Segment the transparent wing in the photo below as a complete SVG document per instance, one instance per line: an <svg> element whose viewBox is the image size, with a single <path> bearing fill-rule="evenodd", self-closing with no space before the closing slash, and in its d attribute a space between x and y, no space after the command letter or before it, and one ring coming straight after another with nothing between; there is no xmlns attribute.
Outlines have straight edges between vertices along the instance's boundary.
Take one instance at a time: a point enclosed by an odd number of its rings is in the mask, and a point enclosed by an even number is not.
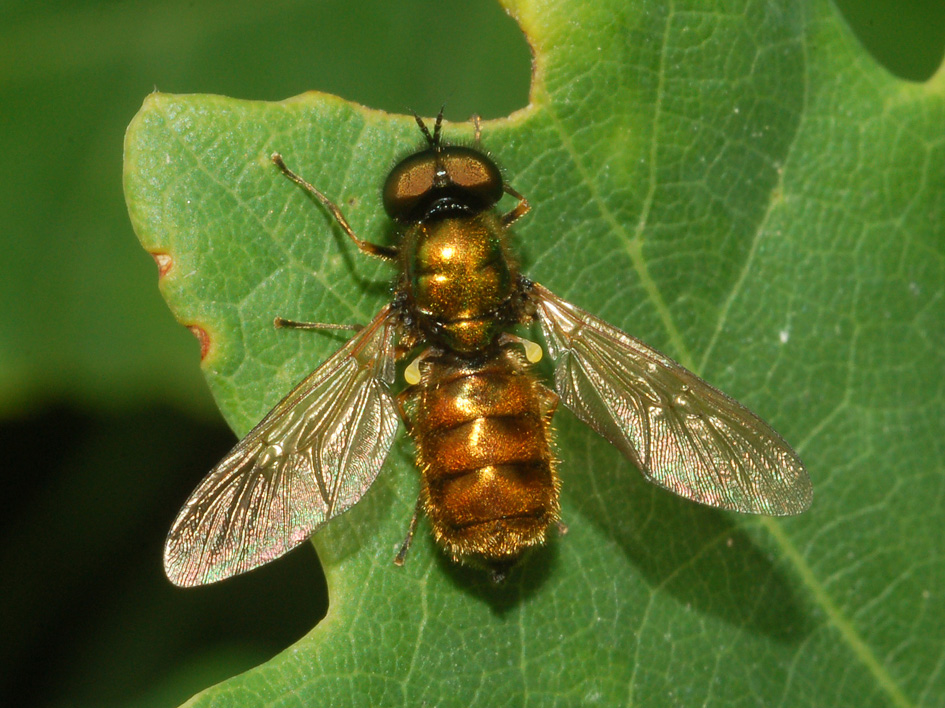
<svg viewBox="0 0 945 708"><path fill-rule="evenodd" d="M558 297L536 283L530 292L551 355L555 361L555 387L565 404L581 419L622 451L653 482L688 499L719 508L772 515L794 515L810 507L813 489L804 466L790 446L770 427L749 410L661 353Z"/></svg>
<svg viewBox="0 0 945 708"><path fill-rule="evenodd" d="M394 318L388 305L370 323L293 390L206 476L184 505L170 531L165 545L164 562L167 577L180 587L212 583L246 571L276 558L307 539L320 525L354 505L373 482L391 446L398 422L397 409L387 386L394 381Z"/></svg>

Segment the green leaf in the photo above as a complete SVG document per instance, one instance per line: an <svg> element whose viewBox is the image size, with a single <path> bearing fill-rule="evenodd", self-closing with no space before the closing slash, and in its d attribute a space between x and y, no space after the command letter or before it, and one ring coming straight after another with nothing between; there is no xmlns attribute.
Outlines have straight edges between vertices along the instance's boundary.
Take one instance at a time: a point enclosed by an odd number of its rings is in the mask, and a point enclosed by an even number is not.
<svg viewBox="0 0 945 708"><path fill-rule="evenodd" d="M330 613L305 639L269 663L199 695L193 705L740 705L918 705L939 703L945 695L943 565L945 304L943 73L924 85L904 83L874 65L826 1L788 3L540 2L508 3L535 51L531 104L508 119L483 124L483 141L534 208L514 233L528 275L671 355L756 410L798 448L815 482L814 508L799 518L780 520L727 514L691 504L645 483L633 466L565 412L555 418L567 533L531 555L508 585L493 588L481 573L449 564L429 540L425 522L404 569L391 565L419 489L408 440L397 445L378 481L359 505L314 536L329 582ZM178 319L208 333L204 371L227 420L243 434L297 381L340 344L329 335L273 330L273 316L364 323L387 301L390 270L362 257L325 212L270 165L273 150L342 206L357 234L378 242L390 235L377 192L391 162L421 142L411 117L378 113L314 92L276 104L204 96L152 95L127 132L125 197L144 248L172 259L160 288ZM447 125L448 139L467 140L470 125Z"/></svg>
<svg viewBox="0 0 945 708"><path fill-rule="evenodd" d="M50 404L68 404L101 413L162 404L210 418L216 411L194 362L200 348L190 333L176 325L155 287L155 264L128 236L128 217L121 191L121 136L146 91L155 86L271 99L293 95L315 84L379 107L434 111L447 94L454 114L465 118L473 109L488 117L505 114L527 101L529 52L514 23L491 3L457 3L437 9L433 33L428 0L400 0L389 21L376 21L390 9L385 0L280 0L274 3L251 0L161 0L145 3L118 3L105 0L22 2L0 2L0 103L3 115L0 146L0 219L5 246L0 289L0 417L7 420ZM429 56L450 56L430 71Z"/></svg>

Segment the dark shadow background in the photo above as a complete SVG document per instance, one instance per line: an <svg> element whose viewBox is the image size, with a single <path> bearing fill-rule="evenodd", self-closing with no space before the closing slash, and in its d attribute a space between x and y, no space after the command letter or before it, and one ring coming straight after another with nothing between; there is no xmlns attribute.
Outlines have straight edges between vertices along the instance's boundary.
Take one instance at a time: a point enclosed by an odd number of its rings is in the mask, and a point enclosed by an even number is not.
<svg viewBox="0 0 945 708"><path fill-rule="evenodd" d="M276 101L314 88L389 111L434 115L444 101L448 119L497 118L527 104L530 53L515 24L490 0L435 2L382 0L149 2L5 2L0 11L0 182L0 457L3 461L3 512L0 523L0 705L139 706L177 705L199 689L265 661L308 631L325 612L324 582L310 546L237 582L186 592L174 589L164 578L159 560L165 532L184 498L235 441L218 416L198 371L199 345L172 317L158 294L155 265L135 241L120 191L123 131L149 91L217 94ZM945 44L945 4L938 0L835 0L860 37L878 59L899 76L921 81L937 70Z"/></svg>

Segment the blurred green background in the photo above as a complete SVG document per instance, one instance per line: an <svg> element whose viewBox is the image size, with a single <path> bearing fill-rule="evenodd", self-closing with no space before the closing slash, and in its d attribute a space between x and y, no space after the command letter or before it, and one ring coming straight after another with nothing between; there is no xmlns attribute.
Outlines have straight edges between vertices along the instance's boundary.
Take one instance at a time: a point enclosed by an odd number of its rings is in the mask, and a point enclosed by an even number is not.
<svg viewBox="0 0 945 708"><path fill-rule="evenodd" d="M491 0L437 2L362 0L242 2L5 2L0 7L0 217L3 251L0 282L0 432L7 503L1 522L0 705L176 705L203 687L260 663L307 632L325 611L324 584L310 546L237 582L184 592L165 581L159 560L165 532L185 496L235 440L218 416L199 372L199 346L187 330L176 324L158 294L156 267L134 238L125 210L121 186L122 133L148 92L217 93L246 99L277 100L315 89L390 111L434 115L444 101L449 119L500 117L528 103L529 49L513 21ZM945 45L945 4L938 0L836 0L863 43L894 74L921 82L938 68Z"/></svg>

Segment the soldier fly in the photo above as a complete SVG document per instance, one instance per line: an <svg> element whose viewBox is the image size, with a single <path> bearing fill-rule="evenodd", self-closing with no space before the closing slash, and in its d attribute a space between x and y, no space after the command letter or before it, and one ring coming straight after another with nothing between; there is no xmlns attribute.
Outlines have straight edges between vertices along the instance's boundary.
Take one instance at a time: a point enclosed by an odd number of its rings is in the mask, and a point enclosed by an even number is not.
<svg viewBox="0 0 945 708"><path fill-rule="evenodd" d="M397 562L402 563L420 513L429 518L436 541L452 559L484 567L500 581L528 548L544 542L548 528L559 520L559 481L551 445L551 419L559 401L617 448L652 482L692 501L727 510L774 515L798 514L809 507L813 493L807 471L791 447L759 417L669 358L524 277L509 247L508 228L530 210L527 199L505 182L495 162L477 148L446 144L441 138L442 110L432 132L416 117L426 145L396 164L382 189L384 209L400 230L396 246L382 246L359 239L337 205L288 167L277 153L271 157L281 172L322 204L362 252L387 260L398 269L391 301L338 351L292 390L203 480L180 511L166 542L164 561L167 577L180 586L208 584L252 569L284 554L361 499L379 473L401 420L415 442L422 481L418 505ZM537 321L554 364L553 389L539 381L532 365L542 357L540 347L511 333L512 327ZM414 354L405 371L406 389L394 395L395 362ZM317 329L333 326L276 319L276 326ZM506 193L518 201L509 213L498 213L497 204Z"/></svg>

